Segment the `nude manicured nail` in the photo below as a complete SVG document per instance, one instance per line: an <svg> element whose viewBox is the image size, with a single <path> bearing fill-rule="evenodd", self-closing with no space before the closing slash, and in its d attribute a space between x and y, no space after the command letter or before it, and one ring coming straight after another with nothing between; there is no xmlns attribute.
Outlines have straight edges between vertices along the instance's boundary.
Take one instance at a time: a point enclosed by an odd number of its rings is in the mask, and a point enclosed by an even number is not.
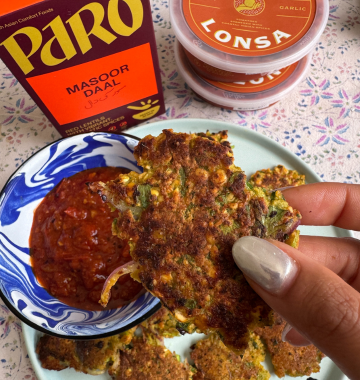
<svg viewBox="0 0 360 380"><path fill-rule="evenodd" d="M275 295L280 295L286 291L296 278L298 271L298 267L295 260L290 257L280 249L267 241L256 237L249 236L238 239L233 246L233 257L237 265L245 275L255 282L265 290Z"/></svg>

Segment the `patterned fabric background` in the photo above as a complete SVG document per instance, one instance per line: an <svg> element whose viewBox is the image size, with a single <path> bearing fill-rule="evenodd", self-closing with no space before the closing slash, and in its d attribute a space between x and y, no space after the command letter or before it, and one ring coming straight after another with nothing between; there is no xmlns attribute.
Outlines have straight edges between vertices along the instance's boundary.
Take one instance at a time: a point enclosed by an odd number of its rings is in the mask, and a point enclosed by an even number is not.
<svg viewBox="0 0 360 380"><path fill-rule="evenodd" d="M175 38L169 18L169 4L167 0L151 0L156 35L166 102L166 113L153 121L177 118L207 118L229 122L243 128L252 129L271 138L289 149L310 165L324 180L352 183L360 183L360 45L360 4L358 0L330 0L330 14L326 29L315 50L311 67L306 78L288 98L265 110L243 113L216 108L197 98L178 73L174 60L174 44ZM58 133L0 60L0 188L19 165L40 148L60 137ZM12 315L0 301L0 379L36 380L24 346L19 320Z"/></svg>

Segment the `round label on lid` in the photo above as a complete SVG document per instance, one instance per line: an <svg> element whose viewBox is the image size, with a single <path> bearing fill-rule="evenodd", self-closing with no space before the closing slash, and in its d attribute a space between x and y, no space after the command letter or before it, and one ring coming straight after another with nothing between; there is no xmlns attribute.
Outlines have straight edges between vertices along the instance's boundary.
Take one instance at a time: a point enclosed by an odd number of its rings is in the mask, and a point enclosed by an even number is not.
<svg viewBox="0 0 360 380"><path fill-rule="evenodd" d="M230 92L245 93L252 93L261 92L273 88L283 82L290 77L295 70L298 65L298 62L285 68L275 72L267 75L256 80L251 80L247 82L228 83L212 81L201 76L202 79L216 87Z"/></svg>
<svg viewBox="0 0 360 380"><path fill-rule="evenodd" d="M272 54L283 50L300 40L307 32L313 23L316 10L316 0L183 0L183 11L186 21L193 32L203 41L210 46L225 53L242 56L260 56Z"/></svg>

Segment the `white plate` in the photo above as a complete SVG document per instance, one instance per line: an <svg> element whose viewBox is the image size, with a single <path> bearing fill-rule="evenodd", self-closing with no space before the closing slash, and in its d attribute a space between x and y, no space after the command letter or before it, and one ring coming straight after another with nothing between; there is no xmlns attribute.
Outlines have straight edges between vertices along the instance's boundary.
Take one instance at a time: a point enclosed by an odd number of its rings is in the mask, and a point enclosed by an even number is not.
<svg viewBox="0 0 360 380"><path fill-rule="evenodd" d="M171 120L149 124L128 131L128 133L141 138L148 134L157 135L164 129L172 129L176 132L203 132L207 130L214 132L222 130L228 130L230 143L235 146L234 150L235 162L240 167L249 175L258 170L282 164L288 168L297 170L305 175L308 183L321 182L320 177L308 166L295 155L279 144L260 134L226 123L201 119L185 119L181 120ZM67 369L59 372L46 370L41 367L35 352L36 343L42 334L22 323L24 337L29 357L39 380L89 380L95 377L76 372L72 369ZM171 350L181 355L183 359L188 356L190 346L201 338L203 334L194 334L165 340L165 345ZM347 378L329 358L325 358L321 364L321 372L312 375L312 378L319 380L346 380ZM321 227L304 226L300 227L302 234L339 237L353 237L352 232L334 227ZM274 374L269 360L267 358L265 366L272 374L271 380L278 379ZM105 374L96 377L97 380L110 380L109 376ZM307 380L308 376L297 378L300 380ZM294 379L285 375L285 380Z"/></svg>

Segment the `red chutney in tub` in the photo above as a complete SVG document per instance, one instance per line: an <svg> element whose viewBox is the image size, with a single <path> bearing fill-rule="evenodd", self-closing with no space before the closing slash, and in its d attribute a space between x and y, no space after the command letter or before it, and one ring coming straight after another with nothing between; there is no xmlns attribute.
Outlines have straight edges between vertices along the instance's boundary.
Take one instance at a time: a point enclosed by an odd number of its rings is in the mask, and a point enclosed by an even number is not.
<svg viewBox="0 0 360 380"><path fill-rule="evenodd" d="M98 303L105 280L113 270L130 261L129 247L126 241L122 241L112 234L111 230L112 222L118 216L118 211L111 211L109 207L99 196L88 189L86 183L96 181L108 181L116 178L119 174L130 172L125 168L103 167L83 171L63 180L52 190L48 193L35 212L30 238L31 256L31 261L34 273L41 285L52 295L70 306L88 310L105 310ZM107 307L109 309L117 308L126 304L137 298L143 291L143 286L126 275L122 277L112 289L111 299Z"/></svg>
<svg viewBox="0 0 360 380"><path fill-rule="evenodd" d="M201 76L213 81L219 81L232 83L242 81L247 81L259 79L259 78L268 74L269 73L256 74L248 75L240 73L237 73L220 69L210 65L205 62L200 60L193 55L188 51L185 48L184 51L195 72Z"/></svg>
<svg viewBox="0 0 360 380"><path fill-rule="evenodd" d="M305 1L283 0L172 0L170 4L170 12L172 24L177 38L184 48L189 61L196 73L214 81L231 82L247 81L261 77L289 66L299 61L311 52L318 41L325 27L328 18L329 8L328 0L309 0Z"/></svg>

